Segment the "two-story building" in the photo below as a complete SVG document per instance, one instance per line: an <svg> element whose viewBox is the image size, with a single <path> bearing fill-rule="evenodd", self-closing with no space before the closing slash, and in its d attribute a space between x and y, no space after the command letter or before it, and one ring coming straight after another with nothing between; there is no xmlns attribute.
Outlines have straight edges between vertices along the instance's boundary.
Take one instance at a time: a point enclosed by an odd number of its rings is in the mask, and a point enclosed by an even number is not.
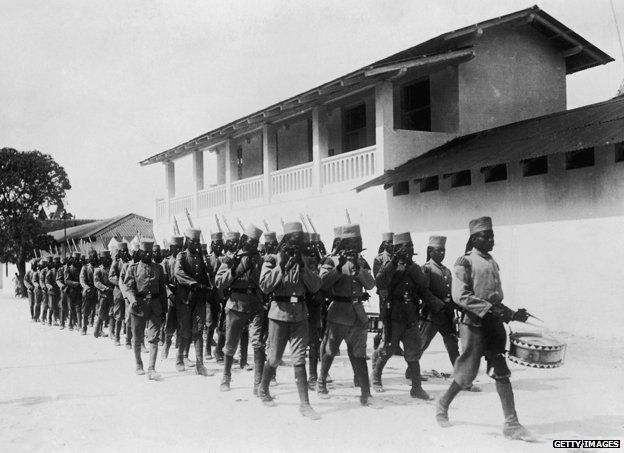
<svg viewBox="0 0 624 453"><path fill-rule="evenodd" d="M454 229L465 233L467 220L461 217L453 227L420 220L439 210L446 200L442 194L434 203L422 204L420 198L399 196L409 190L414 178L382 182L391 191L377 184L403 164L473 133L566 110L566 75L610 62L612 58L539 8L534 7L447 33L215 129L142 161L141 165L164 163L167 194L165 199L156 200L154 230L159 239L172 234L174 216L182 228L186 226L185 209L204 231L216 230L214 215L225 216L232 227L237 227L236 218L262 226L265 219L278 232L280 220L296 220L301 212L309 214L325 241L331 241L332 227L346 223L345 209L349 210L352 221L361 224L369 259L375 254L383 230L408 230L423 234L417 248L424 250L426 234ZM181 181L192 181L192 188L186 193L180 193ZM360 192L352 190L359 186L371 188ZM466 179L465 172L450 179ZM469 207L475 202L468 197L465 201ZM484 214L483 210L475 210L475 216ZM377 183L364 185L373 178Z"/></svg>

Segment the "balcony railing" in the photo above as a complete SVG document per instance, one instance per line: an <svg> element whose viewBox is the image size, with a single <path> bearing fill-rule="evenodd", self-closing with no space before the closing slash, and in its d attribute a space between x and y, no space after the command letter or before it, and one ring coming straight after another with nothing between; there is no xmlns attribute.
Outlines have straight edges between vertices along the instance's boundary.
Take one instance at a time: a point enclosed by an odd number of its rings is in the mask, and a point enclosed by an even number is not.
<svg viewBox="0 0 624 453"><path fill-rule="evenodd" d="M264 190L263 175L259 175L251 178L247 178L233 183L231 187L232 193L232 203L241 203L264 198Z"/></svg>
<svg viewBox="0 0 624 453"><path fill-rule="evenodd" d="M193 210L193 195L188 196L178 197L170 200L170 215L175 215L184 214L187 208L191 213Z"/></svg>
<svg viewBox="0 0 624 453"><path fill-rule="evenodd" d="M311 189L313 185L312 180L312 162L303 164L276 171L271 173L271 195L280 195L293 192L298 192Z"/></svg>
<svg viewBox="0 0 624 453"><path fill-rule="evenodd" d="M374 175L377 167L375 147L374 146L326 158L321 161L323 180L323 186L328 185L341 183L370 177Z"/></svg>
<svg viewBox="0 0 624 453"><path fill-rule="evenodd" d="M214 187L198 192L198 210L205 210L215 208L226 204L226 185L222 185Z"/></svg>
<svg viewBox="0 0 624 453"><path fill-rule="evenodd" d="M156 220L163 220L166 218L167 214L166 209L166 205L165 200L161 199L157 199L156 202Z"/></svg>

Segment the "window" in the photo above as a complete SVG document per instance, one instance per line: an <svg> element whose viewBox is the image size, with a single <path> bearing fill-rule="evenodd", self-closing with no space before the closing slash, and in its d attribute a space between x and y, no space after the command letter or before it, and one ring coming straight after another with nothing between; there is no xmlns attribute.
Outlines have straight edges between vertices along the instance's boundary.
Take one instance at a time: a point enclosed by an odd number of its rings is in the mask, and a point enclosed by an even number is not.
<svg viewBox="0 0 624 453"><path fill-rule="evenodd" d="M590 148L587 148L576 151L570 151L565 154L565 164L566 170L577 169L592 166L594 165L594 147Z"/></svg>
<svg viewBox="0 0 624 453"><path fill-rule="evenodd" d="M420 193L425 192L434 191L439 189L439 180L438 176L432 176L430 177L422 178L420 181Z"/></svg>
<svg viewBox="0 0 624 453"><path fill-rule="evenodd" d="M241 144L237 148L237 175L239 180L244 178L243 177L243 149Z"/></svg>
<svg viewBox="0 0 624 453"><path fill-rule="evenodd" d="M503 181L507 179L507 164L498 164L500 165L495 165L481 168L481 172L484 173L484 179L485 183L489 183L499 181Z"/></svg>
<svg viewBox="0 0 624 453"><path fill-rule="evenodd" d="M310 117L307 121L307 134L308 156L308 162L312 162L313 160L313 133L312 129L313 129L312 119Z"/></svg>
<svg viewBox="0 0 624 453"><path fill-rule="evenodd" d="M521 161L522 171L523 177L526 177L544 174L548 173L548 156L541 156L536 158L525 159Z"/></svg>
<svg viewBox="0 0 624 453"><path fill-rule="evenodd" d="M620 142L615 144L615 162L620 162L624 161L624 142Z"/></svg>
<svg viewBox="0 0 624 453"><path fill-rule="evenodd" d="M344 151L350 151L366 146L366 104L360 104L360 105L350 108L344 110L344 130L345 136Z"/></svg>
<svg viewBox="0 0 624 453"><path fill-rule="evenodd" d="M401 88L400 106L401 114L401 128L409 130L431 131L430 93L430 86L429 79L425 79L406 85Z"/></svg>
<svg viewBox="0 0 624 453"><path fill-rule="evenodd" d="M452 188L465 186L469 186L471 183L471 174L470 170L461 171L444 176L451 178L451 186Z"/></svg>
<svg viewBox="0 0 624 453"><path fill-rule="evenodd" d="M409 181L400 181L402 182L395 183L393 186L393 196L397 196L409 194Z"/></svg>

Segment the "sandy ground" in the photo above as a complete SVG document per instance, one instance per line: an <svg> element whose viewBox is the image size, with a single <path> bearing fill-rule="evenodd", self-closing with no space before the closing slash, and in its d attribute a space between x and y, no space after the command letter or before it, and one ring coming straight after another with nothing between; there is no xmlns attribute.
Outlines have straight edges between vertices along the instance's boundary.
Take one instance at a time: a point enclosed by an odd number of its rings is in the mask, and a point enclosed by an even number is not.
<svg viewBox="0 0 624 453"><path fill-rule="evenodd" d="M331 400L320 400L311 393L311 403L323 417L319 422L301 417L297 410L297 394L291 366L278 369L278 386L271 389L277 397L278 407L266 408L251 393L252 371L238 371L233 375L232 392L219 393L220 371L213 377L197 377L193 371L176 373L173 358L156 364L166 380L156 383L135 375L131 352L122 347L115 347L108 338L83 337L76 333L29 322L27 302L2 295L0 299L0 341L3 351L0 366L0 451L190 451L228 452L249 451L325 451L334 452L368 451L527 452L552 451L552 439L624 438L623 342L562 336L569 343L565 366L551 370L539 370L512 365L513 380L520 420L541 439L533 444L507 440L501 435L502 413L493 383L482 373L477 380L483 393L462 392L451 407L450 416L454 426L443 430L434 423L434 404L411 400L407 381L402 376L406 365L401 357L392 357L384 374L387 392L375 395L385 406L383 410L362 409L357 398L359 391L352 386L351 373L346 354L336 358L331 373L335 381ZM436 339L422 361L423 368L449 372L450 366L441 341ZM435 398L448 387L448 381L433 377L423 385ZM214 362L208 362L208 368L218 369Z"/></svg>

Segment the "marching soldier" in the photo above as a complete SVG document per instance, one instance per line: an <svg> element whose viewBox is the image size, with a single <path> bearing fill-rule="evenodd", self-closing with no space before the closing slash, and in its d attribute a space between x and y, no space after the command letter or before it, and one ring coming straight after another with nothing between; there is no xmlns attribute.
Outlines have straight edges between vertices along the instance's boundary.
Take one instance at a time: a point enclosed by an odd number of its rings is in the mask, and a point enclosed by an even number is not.
<svg viewBox="0 0 624 453"><path fill-rule="evenodd" d="M412 382L410 393L411 397L427 400L432 398L421 388L419 356L421 345L420 333L418 328L419 312L421 300L429 307L437 312L445 305L440 300L433 300L427 286L427 282L420 268L412 259L414 251L410 233L394 234L393 259L383 265L376 276L376 282L380 291L386 291L386 312L389 331L384 346L380 348L377 359L374 364L373 375L373 386L378 391L383 391L381 380L382 370L389 359L398 349L399 342L402 341L404 346L404 357L408 365L409 374Z"/></svg>
<svg viewBox="0 0 624 453"><path fill-rule="evenodd" d="M41 306L42 304L43 295L40 278L40 269L43 264L40 260L36 260L35 263L36 266L33 270L32 277L31 279L34 289L33 288L35 299L35 322L39 322L42 308Z"/></svg>
<svg viewBox="0 0 624 453"><path fill-rule="evenodd" d="M128 244L125 242L121 242L119 246L115 259L110 267L108 277L109 281L114 285L113 292L113 313L111 323L114 323L114 336L115 346L121 346L120 340L122 325L125 315L125 301L121 289L123 283L120 278L122 266L129 261L130 257L128 251Z"/></svg>
<svg viewBox="0 0 624 453"><path fill-rule="evenodd" d="M450 270L442 264L445 254L446 236L430 236L427 251L427 262L421 267L431 293L431 297L439 301L444 305L438 304L442 308L436 312L423 308L424 319L420 325L420 331L422 342L419 359L437 333L441 334L452 366L459 355L458 340L455 331L455 324L454 305L451 292L452 275Z"/></svg>
<svg viewBox="0 0 624 453"><path fill-rule="evenodd" d="M308 321L309 343L308 354L309 364L309 372L308 385L310 390L315 390L318 379L318 363L320 354L321 312L321 308L323 300L323 295L320 290L315 293L308 291L306 293L306 304L308 312ZM307 242L303 259L307 262L305 267L318 274L323 254L319 246L320 236L315 233L310 233L308 236L309 241Z"/></svg>
<svg viewBox="0 0 624 453"><path fill-rule="evenodd" d="M359 225L350 223L337 231L339 240L334 243L335 254L327 259L321 268L320 275L322 286L331 300L327 313L327 326L321 352L321 368L316 390L320 398L329 398L326 384L328 373L334 358L338 353L342 340L346 342L354 373L360 385L361 392L360 401L363 406L381 408L372 398L370 392L370 384L366 360L366 347L368 327L368 319L362 303L362 296L366 290L370 290L376 285L368 264L360 254L362 250L362 242Z"/></svg>
<svg viewBox="0 0 624 453"><path fill-rule="evenodd" d="M34 258L30 263L30 269L26 272L23 280L26 287L29 304L31 319L34 323L35 319L35 310L36 306L35 297L35 288L32 282L32 278L33 274L36 270L36 261Z"/></svg>
<svg viewBox="0 0 624 453"><path fill-rule="evenodd" d="M269 385L281 360L287 342L290 342L291 355L300 402L300 411L302 415L314 420L320 419L320 415L309 405L308 387L305 363L305 357L308 341L308 326L305 296L306 292L315 293L320 289L320 280L318 275L306 266L302 256L304 246L302 224L298 222L284 224L284 235L277 254L264 262L260 277L260 287L265 294L271 295L271 307L269 312L268 355L263 371L258 393L263 403L270 406L275 404L269 392Z"/></svg>
<svg viewBox="0 0 624 453"><path fill-rule="evenodd" d="M261 263L257 248L262 231L253 225L249 225L240 240L239 245L239 250L231 257L226 258L220 267L215 279L216 287L229 295L225 308L226 314L226 334L224 352L224 371L220 391L230 391L231 370L236 350L240 341L248 341L248 336L241 339L241 335L247 324L251 322L251 334L254 338L254 361L256 365L256 370L254 378L254 393L255 395L261 378L264 359L264 350L260 345L259 338L261 334L263 313L262 300L259 288L259 283ZM245 359L244 347L241 343L241 368Z"/></svg>
<svg viewBox="0 0 624 453"><path fill-rule="evenodd" d="M148 379L158 381L162 379L161 375L155 371L155 366L157 357L160 327L162 320L166 313L166 284L162 267L152 261L153 240L141 239L139 253L140 261L129 266L124 279L125 292L130 304L131 320L133 339L133 347L136 363L136 373L140 375L145 374L141 357L142 347L146 333L149 347Z"/></svg>
<svg viewBox="0 0 624 453"><path fill-rule="evenodd" d="M109 280L110 269L112 261L110 251L104 250L100 252L100 265L94 271L93 279L95 287L97 288L99 306L98 309L98 319L94 329L94 335L97 339L100 336L108 336L102 332L104 325L109 316L110 308L113 302L113 292L116 285ZM110 336L113 337L115 333L111 330L114 320L111 324Z"/></svg>
<svg viewBox="0 0 624 453"><path fill-rule="evenodd" d="M41 297L41 321L44 326L47 321L48 317L49 304L48 291L46 277L49 270L52 266L52 256L49 256L44 259L42 258L39 273L39 285L41 289L42 296Z"/></svg>
<svg viewBox="0 0 624 453"><path fill-rule="evenodd" d="M55 323L59 316L60 289L56 280L57 273L61 266L60 257L55 255L53 258L52 264L46 274L46 286L48 290L48 306L49 304L48 321L50 327Z"/></svg>
<svg viewBox="0 0 624 453"><path fill-rule="evenodd" d="M470 236L466 249L466 254L458 259L454 267L454 278L452 284L452 293L454 301L464 309L460 326L460 333L463 349L461 354L455 362L453 381L446 393L436 403L436 420L441 427L449 427L448 410L450 403L461 390L470 388L480 366L481 357L485 355L488 375L496 381L496 388L500 398L504 415L503 433L506 438L529 441L533 439L531 433L519 423L516 411L512 386L509 378L511 374L506 362L505 353L507 334L503 325L513 320L523 322L529 318L526 309L514 311L502 304L503 294L498 265L490 254L494 244L494 234L490 217L483 217L469 221Z"/></svg>
<svg viewBox="0 0 624 453"><path fill-rule="evenodd" d="M382 233L382 241L378 250L378 254L373 261L373 276L376 276L383 265L384 265L392 259L394 233L390 232ZM385 305L385 301L387 297L387 291L377 288L377 293L379 300L379 319L384 326L384 331L386 319L385 312L386 308ZM372 361L374 365L376 358L375 354L382 339L382 334L378 333L375 336L373 343L375 351L374 350Z"/></svg>
<svg viewBox="0 0 624 453"><path fill-rule="evenodd" d="M206 349L206 360L212 360L212 348L214 340L214 334L217 330L219 339L223 337L220 354L223 355L222 350L225 340L225 332L221 332L219 328L221 311L225 304L225 299L222 291L215 286L208 306L207 321L206 332L207 330ZM221 232L211 233L210 253L207 258L207 266L210 275L216 276L222 261L221 259L224 245L223 240L223 236ZM218 354L215 350L215 356Z"/></svg>
<svg viewBox="0 0 624 453"><path fill-rule="evenodd" d="M165 336L163 356L163 360L167 359L172 342L173 335L177 328L178 322L176 316L176 301L177 281L175 275L175 264L177 255L182 251L184 241L184 237L180 236L172 236L169 246L170 255L163 261L163 266L167 287L167 311L164 328L160 332Z"/></svg>
<svg viewBox="0 0 624 453"><path fill-rule="evenodd" d="M97 290L94 284L94 273L99 263L98 262L97 252L93 249L89 251L87 264L82 266L80 273L80 283L83 289L82 320L82 329L81 334L86 336L88 324L97 303Z"/></svg>
<svg viewBox="0 0 624 453"><path fill-rule="evenodd" d="M130 301L126 293L127 289L125 283L126 276L129 268L132 264L136 264L140 261L139 244L133 241L131 245L132 248L131 253L131 259L122 264L119 277L119 288L125 300L125 320L124 318L126 334L125 343L126 349L132 349L132 338L133 336L131 312L130 307ZM142 350L142 352L147 352L147 350ZM142 343L142 348L145 348Z"/></svg>
<svg viewBox="0 0 624 453"><path fill-rule="evenodd" d="M60 289L61 296L59 304L60 330L65 330L65 323L69 315L69 302L67 294L67 286L65 283L65 271L71 258L68 259L64 256L61 261L61 267L57 270L56 277L56 282Z"/></svg>
<svg viewBox="0 0 624 453"><path fill-rule="evenodd" d="M214 372L206 370L203 361L203 333L206 317L206 305L211 286L210 280L200 248L200 237L201 231L197 229L187 229L186 234L186 244L185 249L177 255L174 269L175 277L177 281L176 298L176 316L180 333L180 340L178 344L178 352L176 364L176 370L185 371L184 356L186 345L193 341L195 347L196 361L196 373L205 376L212 376Z"/></svg>
<svg viewBox="0 0 624 453"><path fill-rule="evenodd" d="M74 330L74 326L78 329L80 329L82 325L82 296L81 292L82 288L80 281L81 266L81 253L76 251L64 271L64 281L67 288L66 290L67 294L69 311L68 316L68 327L70 331Z"/></svg>

